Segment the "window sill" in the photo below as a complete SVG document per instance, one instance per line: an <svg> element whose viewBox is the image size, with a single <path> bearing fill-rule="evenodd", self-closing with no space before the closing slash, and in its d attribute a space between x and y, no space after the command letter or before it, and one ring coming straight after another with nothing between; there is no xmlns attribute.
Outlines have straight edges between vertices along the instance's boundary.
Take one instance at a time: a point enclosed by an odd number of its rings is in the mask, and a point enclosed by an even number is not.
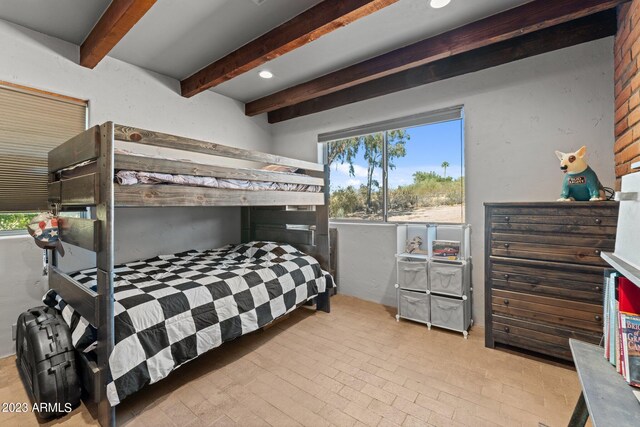
<svg viewBox="0 0 640 427"><path fill-rule="evenodd" d="M29 235L26 229L17 229L15 230L0 230L0 236L14 236L25 235Z"/></svg>
<svg viewBox="0 0 640 427"><path fill-rule="evenodd" d="M4 240L17 239L31 237L26 230L14 230L12 231L0 231L0 240Z"/></svg>

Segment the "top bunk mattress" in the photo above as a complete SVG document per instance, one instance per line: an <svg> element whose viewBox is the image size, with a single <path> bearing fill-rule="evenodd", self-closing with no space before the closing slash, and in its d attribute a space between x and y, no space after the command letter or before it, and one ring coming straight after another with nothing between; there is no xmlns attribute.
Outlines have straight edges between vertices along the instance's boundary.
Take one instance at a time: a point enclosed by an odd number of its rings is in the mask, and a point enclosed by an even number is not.
<svg viewBox="0 0 640 427"><path fill-rule="evenodd" d="M322 191L322 187L314 185L298 184L268 181L257 181L201 176L138 171L120 170L115 173L115 178L118 184L123 185L150 184L167 184L204 187L212 188L229 189L255 191L277 191L308 192L317 193Z"/></svg>
<svg viewBox="0 0 640 427"><path fill-rule="evenodd" d="M321 293L334 286L333 278L322 269L316 260L289 245L270 242L253 242L204 251L194 250L119 265L115 268L114 291L114 307L115 347L109 359L110 377L107 388L108 399L113 406L148 383L153 383L165 377L173 370L203 353L233 339L263 327ZM95 348L97 334L96 329L63 300L53 289L42 298L45 304L59 309L71 329L73 344L80 351L89 352ZM70 274L77 282L96 290L96 268Z"/></svg>

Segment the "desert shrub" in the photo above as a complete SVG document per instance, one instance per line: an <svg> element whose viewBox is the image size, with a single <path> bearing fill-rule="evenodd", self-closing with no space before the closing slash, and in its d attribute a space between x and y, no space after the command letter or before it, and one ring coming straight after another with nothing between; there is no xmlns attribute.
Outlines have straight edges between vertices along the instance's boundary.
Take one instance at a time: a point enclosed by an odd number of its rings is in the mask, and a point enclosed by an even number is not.
<svg viewBox="0 0 640 427"><path fill-rule="evenodd" d="M347 188L334 191L331 196L330 203L330 217L345 217L358 211L364 209L364 203L359 193L355 190L353 186L348 186Z"/></svg>
<svg viewBox="0 0 640 427"><path fill-rule="evenodd" d="M36 213L16 213L6 214L0 213L0 231L11 230L26 230L26 228L31 219L37 215Z"/></svg>
<svg viewBox="0 0 640 427"><path fill-rule="evenodd" d="M443 177L434 172L417 172L413 175L414 183L389 190L388 196L389 206L389 211L399 212L408 211L418 208L452 205L462 204L464 200L464 178ZM342 217L372 218L379 216L382 208L382 192L376 185L371 194L371 205L367 207L367 187L363 185L357 189L351 186L336 190L331 194L330 209L330 214L332 218Z"/></svg>
<svg viewBox="0 0 640 427"><path fill-rule="evenodd" d="M390 189L388 194L389 198L389 209L395 210L399 211L408 210L412 208L417 205L418 201L418 195L411 186L405 186L403 187L399 187L396 189Z"/></svg>

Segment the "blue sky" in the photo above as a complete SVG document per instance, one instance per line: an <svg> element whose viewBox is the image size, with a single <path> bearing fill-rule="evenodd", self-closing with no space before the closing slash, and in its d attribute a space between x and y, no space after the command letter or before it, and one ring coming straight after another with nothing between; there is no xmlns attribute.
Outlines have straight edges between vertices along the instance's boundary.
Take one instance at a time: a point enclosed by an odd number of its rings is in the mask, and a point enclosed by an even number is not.
<svg viewBox="0 0 640 427"><path fill-rule="evenodd" d="M392 160L396 167L389 172L389 188L395 188L402 185L412 184L413 180L412 176L414 172L419 171L427 172L432 171L443 175L442 161L447 161L450 165L447 169L447 175L456 178L463 175L461 156L462 149L461 134L461 120L450 121L406 129L410 137L406 146L408 154L404 157ZM366 171L367 163L364 159L362 151L358 153L355 165L355 177L348 175L348 164L334 164L331 168L331 189L343 188L349 185L358 186L366 184ZM376 170L376 177L381 183L381 170Z"/></svg>

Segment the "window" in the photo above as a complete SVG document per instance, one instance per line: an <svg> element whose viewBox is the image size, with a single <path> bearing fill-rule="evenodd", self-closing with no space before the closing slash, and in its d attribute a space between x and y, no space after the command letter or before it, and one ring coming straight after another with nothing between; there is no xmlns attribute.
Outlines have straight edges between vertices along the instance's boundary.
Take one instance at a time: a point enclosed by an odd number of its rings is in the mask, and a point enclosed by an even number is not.
<svg viewBox="0 0 640 427"><path fill-rule="evenodd" d="M79 100L7 83L0 82L0 172L0 232L11 230L24 230L27 223L38 211L47 209L47 184L48 178L47 155L50 150L75 135L86 129L87 115L87 102Z"/></svg>
<svg viewBox="0 0 640 427"><path fill-rule="evenodd" d="M330 166L330 218L336 220L372 220L376 221L458 223L464 222L464 195L463 120L461 106L455 108L428 113L328 134L320 135L319 140L327 143L327 161ZM364 133L367 129L375 132Z"/></svg>

